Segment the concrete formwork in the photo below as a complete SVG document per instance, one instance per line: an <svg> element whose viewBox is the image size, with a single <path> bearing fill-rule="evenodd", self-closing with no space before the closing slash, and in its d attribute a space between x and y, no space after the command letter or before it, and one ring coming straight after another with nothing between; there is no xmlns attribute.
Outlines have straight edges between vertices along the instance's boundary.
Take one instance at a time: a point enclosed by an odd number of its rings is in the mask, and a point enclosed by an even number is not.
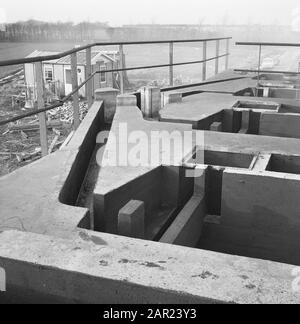
<svg viewBox="0 0 300 324"><path fill-rule="evenodd" d="M268 114L262 109L236 106L246 98L234 95L239 89L238 82L225 84L226 94L201 94L183 98L181 102L167 104L160 112L160 121L145 121L132 96L118 98L116 106L97 101L70 142L65 148L50 156L0 179L0 252L0 266L6 270L8 279L8 292L0 295L0 301L26 301L102 303L218 303L299 303L299 296L292 289L294 265L300 265L298 254L300 222L298 210L300 189L300 139L285 137L285 132L278 133L269 128L264 118L272 118L287 123L300 108L299 103L284 99L275 101L282 106ZM110 130L108 140L102 153L109 155L115 151L114 140L130 149L131 144L119 128L125 122L128 132L139 131L148 134L153 131L177 132L175 138L190 130L194 135L188 149L173 151L174 162L166 163L160 150L155 163L144 166L106 166L97 154L99 146L96 140L100 131ZM119 228L124 225L122 214L130 224L138 219L139 229L120 233ZM198 133L204 140L201 160L192 159L198 148L194 140ZM245 78L240 87L253 86L254 80ZM295 138L297 122L295 118L289 132ZM197 177L187 178L186 171L200 171ZM93 186L84 193L86 181ZM145 236L140 235L144 219ZM271 106L275 99L265 98ZM113 118L111 126L104 125ZM264 130L270 133L257 135ZM101 160L96 167L96 157ZM272 128L279 124L271 122ZM133 200L139 203L132 207ZM31 189L24 189L23 183Z"/></svg>

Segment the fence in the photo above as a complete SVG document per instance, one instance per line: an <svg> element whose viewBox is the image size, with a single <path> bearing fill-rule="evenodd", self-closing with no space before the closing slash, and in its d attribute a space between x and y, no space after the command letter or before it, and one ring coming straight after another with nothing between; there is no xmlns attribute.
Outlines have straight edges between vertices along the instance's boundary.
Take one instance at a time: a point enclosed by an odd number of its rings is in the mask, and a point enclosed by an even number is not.
<svg viewBox="0 0 300 324"><path fill-rule="evenodd" d="M204 82L207 78L207 62L215 61L215 74L219 74L219 60L225 57L225 69L228 70L229 58L230 37L222 38L179 40L153 41L131 42L105 43L95 43L79 47L59 54L14 60L0 61L0 67L30 63L35 63L35 73L37 96L37 108L27 113L0 121L0 126L26 118L34 115L38 115L40 128L40 137L42 156L48 155L47 123L46 125L46 112L59 107L69 100L73 99L73 105L74 129L76 130L80 123L79 96L79 91L82 87L86 86L86 97L89 108L93 103L93 79L96 74L116 72L120 74L120 91L124 94L124 72L137 70L169 67L169 84L171 88L174 84L174 66L181 66L195 64L202 64L202 79ZM64 98L49 106L45 105L43 65L43 62L59 59L67 56L71 56L71 70L72 92ZM137 45L145 45L148 44L169 44L169 64L142 66L126 68L124 65L124 46ZM119 46L120 66L118 69L109 69L92 72L92 47ZM182 44L185 43L203 43L203 58L200 60L174 63L174 44ZM86 60L86 80L78 86L77 63L77 53L85 50ZM215 42L216 45L214 57L208 57L208 43ZM221 41L226 41L226 53L220 55L220 47Z"/></svg>
<svg viewBox="0 0 300 324"><path fill-rule="evenodd" d="M299 65L297 73L296 71L284 71L268 70L264 70L261 68L262 64L262 51L263 47L299 47L300 49L300 44L294 43L277 43L255 42L236 42L236 45L243 46L258 46L258 63L257 70L251 69L236 69L233 71L240 72L253 73L257 73L257 87L259 87L260 79L260 77L262 73L276 74L286 74L300 75L300 65Z"/></svg>

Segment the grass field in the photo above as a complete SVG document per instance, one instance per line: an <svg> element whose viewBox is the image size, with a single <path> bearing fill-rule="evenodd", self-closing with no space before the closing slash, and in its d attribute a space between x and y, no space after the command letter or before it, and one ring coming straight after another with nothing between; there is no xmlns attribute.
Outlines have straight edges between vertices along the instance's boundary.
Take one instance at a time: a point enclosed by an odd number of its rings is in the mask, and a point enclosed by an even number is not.
<svg viewBox="0 0 300 324"><path fill-rule="evenodd" d="M126 46L125 49L127 67L162 64L168 63L169 55L168 44L163 45L134 45ZM56 51L58 52L67 50L72 48L76 45L83 45L63 42L51 43L25 43L11 42L9 43L0 43L0 60L4 60L22 58L26 56L35 50ZM232 44L230 50L231 54L230 59L230 67L253 67L257 66L258 56L258 51L257 47L237 47ZM174 57L175 63L187 61L202 60L202 43L193 43L191 44L175 44L174 51ZM202 77L201 73L202 69L201 63L196 65L188 65L174 68L175 73L175 77L179 77L186 81L199 81ZM144 70L129 72L129 78L135 80L143 79L147 81L158 79L168 79L168 68L162 68L158 69ZM13 66L0 68L0 77L5 75L11 71L15 70L19 67ZM208 48L208 57L215 57L215 42L210 42ZM279 54L281 50L273 49L265 49L263 55L267 56ZM214 62L208 62L208 77L213 75L214 71ZM225 41L221 42L220 54L225 54ZM220 59L220 70L224 69L225 63L225 59ZM102 49L119 49L116 47L102 47Z"/></svg>
<svg viewBox="0 0 300 324"><path fill-rule="evenodd" d="M169 53L168 44L164 45L142 45L138 46L134 45L125 47L126 61L128 67L144 65L152 65L168 63ZM63 42L53 43L22 43L13 42L9 43L0 43L0 60L4 60L22 58L26 56L35 50L56 51L64 51L72 48L76 44ZM176 44L174 50L174 59L176 63L180 62L198 60L202 60L202 44L195 43L190 45L182 45ZM175 67L175 76L191 81L201 80L201 74L202 68L199 63L198 65L189 65L181 67ZM159 78L161 79L168 78L168 68L162 68L160 69L155 69L130 72L128 77L135 79L143 79L150 80ZM251 53L255 56L255 49L251 51L243 49L235 49L232 53L230 60L232 66L246 63L248 58ZM6 75L10 72L17 69L17 66L0 67L0 77ZM208 50L208 57L215 57L215 43L209 43ZM208 76L212 75L214 70L214 61L208 64ZM221 42L221 54L225 53L225 42ZM221 71L224 68L225 60L221 58L220 67ZM117 47L104 47L101 49L117 49ZM246 53L247 58L244 58Z"/></svg>

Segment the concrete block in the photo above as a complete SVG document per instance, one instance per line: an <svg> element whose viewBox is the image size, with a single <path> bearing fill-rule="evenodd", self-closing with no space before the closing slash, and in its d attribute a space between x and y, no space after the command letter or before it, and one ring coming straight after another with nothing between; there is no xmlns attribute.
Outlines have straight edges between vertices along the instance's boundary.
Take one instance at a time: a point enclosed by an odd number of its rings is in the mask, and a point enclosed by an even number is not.
<svg viewBox="0 0 300 324"><path fill-rule="evenodd" d="M98 101L103 101L104 103L104 115L105 123L111 123L114 117L116 111L117 97L118 93L119 95L119 90L111 88L103 88L95 90L95 100Z"/></svg>
<svg viewBox="0 0 300 324"><path fill-rule="evenodd" d="M141 89L141 109L143 113L144 116L149 118L156 117L157 117L161 108L161 97L160 88L156 87L145 87Z"/></svg>
<svg viewBox="0 0 300 324"><path fill-rule="evenodd" d="M221 132L222 132L222 123L220 122L216 122L212 123L210 127L210 131Z"/></svg>
<svg viewBox="0 0 300 324"><path fill-rule="evenodd" d="M182 101L182 93L178 92L166 92L162 94L162 105L164 106L168 104L177 103L181 103Z"/></svg>
<svg viewBox="0 0 300 324"><path fill-rule="evenodd" d="M121 95L117 96L117 107L125 107L132 106L136 107L137 105L137 99L135 95L131 95L125 94L127 95Z"/></svg>
<svg viewBox="0 0 300 324"><path fill-rule="evenodd" d="M145 211L144 202L132 200L119 211L118 220L118 234L124 236L143 239L145 238Z"/></svg>

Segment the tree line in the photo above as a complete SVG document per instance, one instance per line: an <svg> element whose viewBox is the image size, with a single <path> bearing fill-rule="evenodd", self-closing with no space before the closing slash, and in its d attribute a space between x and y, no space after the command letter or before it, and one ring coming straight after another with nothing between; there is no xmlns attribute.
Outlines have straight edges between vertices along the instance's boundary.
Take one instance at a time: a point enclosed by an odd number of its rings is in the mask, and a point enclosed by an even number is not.
<svg viewBox="0 0 300 324"><path fill-rule="evenodd" d="M34 20L30 20L25 22L19 22L6 24L4 31L0 32L0 41L81 41L99 39L109 39L112 35L113 29L109 27L107 23L98 23L82 22L78 24L75 24L71 22L58 22L56 23L42 22Z"/></svg>

